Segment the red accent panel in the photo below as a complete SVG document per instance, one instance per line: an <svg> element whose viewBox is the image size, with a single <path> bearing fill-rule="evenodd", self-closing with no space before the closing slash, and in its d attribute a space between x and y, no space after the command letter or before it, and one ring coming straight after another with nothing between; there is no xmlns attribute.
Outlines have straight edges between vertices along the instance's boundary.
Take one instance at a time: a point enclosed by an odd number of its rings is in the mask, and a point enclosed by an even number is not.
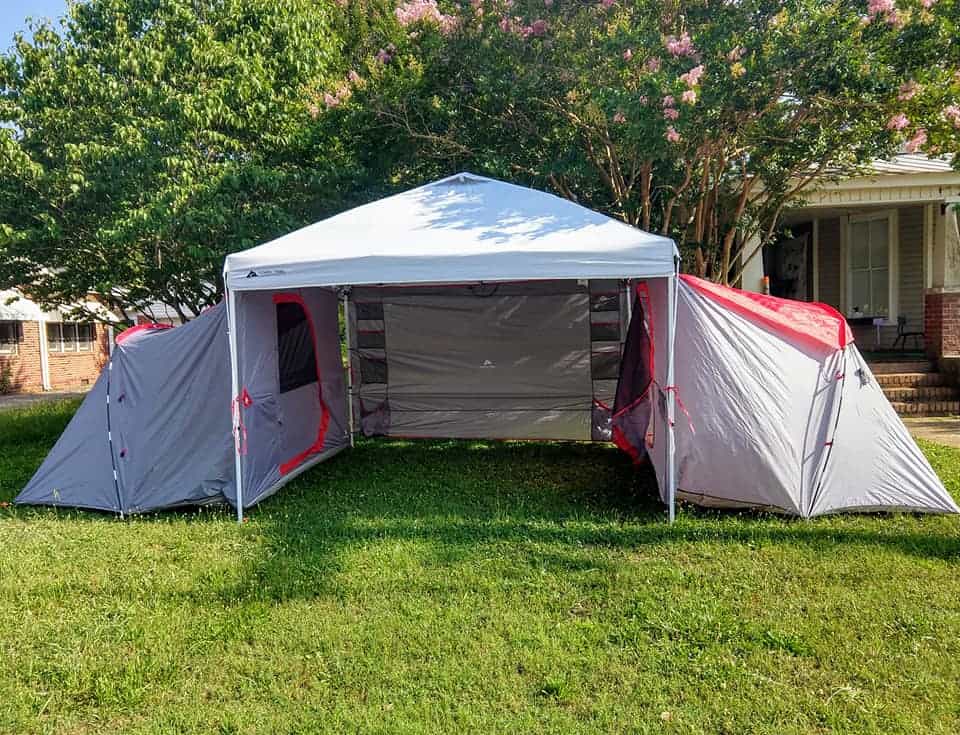
<svg viewBox="0 0 960 735"><path fill-rule="evenodd" d="M841 349L854 341L852 332L844 317L834 308L826 304L802 302L749 292L723 286L688 275L680 275L683 282L704 296L796 343L821 351L825 349L831 352Z"/></svg>
<svg viewBox="0 0 960 735"><path fill-rule="evenodd" d="M302 296L296 293L274 293L273 298L274 304L285 303L296 303L302 308L311 332L317 368L318 391L321 408L321 417L316 440L306 449L280 465L279 469L280 475L285 475L298 467L310 456L322 451L326 434L330 423L330 413L322 394L322 377L320 371L320 360L316 354L317 346L317 338L315 328L311 314Z"/></svg>
<svg viewBox="0 0 960 735"><path fill-rule="evenodd" d="M644 456L638 449L631 444L622 430L615 424L612 429L612 439L614 444L629 455L635 464L642 464Z"/></svg>
<svg viewBox="0 0 960 735"><path fill-rule="evenodd" d="M173 325L158 323L150 323L133 326L128 328L115 337L115 343L120 344L134 336L145 332L158 331L172 329Z"/></svg>

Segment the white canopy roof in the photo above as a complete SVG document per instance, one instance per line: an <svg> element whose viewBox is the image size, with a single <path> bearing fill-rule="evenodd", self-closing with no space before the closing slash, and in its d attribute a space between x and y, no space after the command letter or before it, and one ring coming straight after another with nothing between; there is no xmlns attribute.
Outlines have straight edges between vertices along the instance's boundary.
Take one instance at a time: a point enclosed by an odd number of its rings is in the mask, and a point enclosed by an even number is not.
<svg viewBox="0 0 960 735"><path fill-rule="evenodd" d="M674 271L675 245L671 239L647 233L554 195L467 173L463 173L344 212L257 247L227 256L224 271L226 284L234 291L292 287L372 284L430 283L670 276Z"/></svg>

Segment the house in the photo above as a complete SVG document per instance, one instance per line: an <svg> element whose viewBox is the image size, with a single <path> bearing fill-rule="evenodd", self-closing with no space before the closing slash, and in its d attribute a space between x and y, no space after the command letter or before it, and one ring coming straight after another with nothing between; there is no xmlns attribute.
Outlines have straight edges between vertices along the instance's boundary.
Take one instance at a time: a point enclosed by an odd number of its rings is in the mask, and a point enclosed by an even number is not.
<svg viewBox="0 0 960 735"><path fill-rule="evenodd" d="M960 369L960 235L956 210L960 200L960 175L946 158L929 158L923 155L900 155L889 161L875 162L867 175L823 183L784 217L784 237L760 257L744 277L742 287L760 292L766 275L772 295L831 304L847 317L859 345L877 365L882 360L901 362L899 377L927 373L926 377L883 379L891 388L888 394L902 413L952 413L960 411L960 395L949 376L936 376L938 370L955 376ZM905 360L907 355L927 360ZM884 364L874 372L885 372ZM917 334L903 338L903 332Z"/></svg>
<svg viewBox="0 0 960 735"><path fill-rule="evenodd" d="M92 386L108 359L113 341L113 327L103 322L80 322L69 315L70 310L47 312L19 291L0 291L0 392L80 391ZM91 301L86 307L104 311L105 316L110 317L102 305Z"/></svg>

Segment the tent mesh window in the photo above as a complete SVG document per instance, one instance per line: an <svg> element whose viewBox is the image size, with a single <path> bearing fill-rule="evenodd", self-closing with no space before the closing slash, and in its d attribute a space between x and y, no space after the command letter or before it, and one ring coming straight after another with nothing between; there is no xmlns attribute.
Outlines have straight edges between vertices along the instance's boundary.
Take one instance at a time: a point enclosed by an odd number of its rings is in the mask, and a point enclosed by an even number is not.
<svg viewBox="0 0 960 735"><path fill-rule="evenodd" d="M278 343L278 357L280 393L291 391L308 384L318 382L318 372L311 325L303 308L299 303L283 302L276 304L276 312Z"/></svg>

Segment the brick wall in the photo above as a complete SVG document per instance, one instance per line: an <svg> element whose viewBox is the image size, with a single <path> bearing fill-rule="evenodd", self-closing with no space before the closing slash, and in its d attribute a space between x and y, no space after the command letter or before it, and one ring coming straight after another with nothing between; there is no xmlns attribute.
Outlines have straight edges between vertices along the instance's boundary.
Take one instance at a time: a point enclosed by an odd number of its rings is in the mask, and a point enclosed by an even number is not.
<svg viewBox="0 0 960 735"><path fill-rule="evenodd" d="M0 370L9 370L12 392L36 392L42 390L39 335L39 322L21 322L20 327L19 342L17 348L17 353L13 355L0 355Z"/></svg>
<svg viewBox="0 0 960 735"><path fill-rule="evenodd" d="M927 292L925 299L926 304L924 329L927 352L931 358L960 355L960 292Z"/></svg>
<svg viewBox="0 0 960 735"><path fill-rule="evenodd" d="M51 389L55 391L65 391L82 390L93 385L109 357L108 328L98 323L95 327L95 342L90 352L48 352ZM0 355L0 370L9 365L12 390L16 392L38 392L43 390L40 351L41 325L37 322L22 322L17 355Z"/></svg>

